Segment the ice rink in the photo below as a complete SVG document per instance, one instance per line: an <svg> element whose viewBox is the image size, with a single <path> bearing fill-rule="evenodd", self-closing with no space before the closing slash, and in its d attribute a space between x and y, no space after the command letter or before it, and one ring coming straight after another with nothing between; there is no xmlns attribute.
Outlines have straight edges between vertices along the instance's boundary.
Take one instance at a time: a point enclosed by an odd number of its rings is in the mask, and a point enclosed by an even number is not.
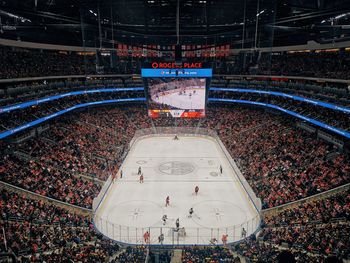
<svg viewBox="0 0 350 263"><path fill-rule="evenodd" d="M201 89L188 87L186 90L186 94L179 95L179 93L178 92L172 93L165 95L159 95L159 98L154 98L153 100L158 103L162 103L168 105L181 109L204 109L205 107L205 89ZM191 96L188 95L191 93Z"/></svg>
<svg viewBox="0 0 350 263"><path fill-rule="evenodd" d="M150 231L150 244L159 244L158 237L162 232L164 236L164 244L209 244L215 237L220 245L222 234L228 234L228 242L241 240L243 227L247 232L247 236L255 231L259 223L257 211L247 197L240 183L218 143L210 137L180 137L178 141L169 136L152 136L138 139L129 152L122 166L123 178L115 180L109 188L104 199L96 212L94 221L97 228L105 235L117 241L133 244L144 244L143 233ZM138 167L141 167L144 178L144 183L139 183ZM177 217L180 222L180 227L185 229L178 231L174 230ZM168 195L170 199L170 206L165 207L165 200ZM169 218L164 226L162 219L163 214ZM192 218L188 217L191 206L194 211ZM197 196L194 192L195 186L200 188ZM221 164L223 168L223 174L218 170Z"/></svg>

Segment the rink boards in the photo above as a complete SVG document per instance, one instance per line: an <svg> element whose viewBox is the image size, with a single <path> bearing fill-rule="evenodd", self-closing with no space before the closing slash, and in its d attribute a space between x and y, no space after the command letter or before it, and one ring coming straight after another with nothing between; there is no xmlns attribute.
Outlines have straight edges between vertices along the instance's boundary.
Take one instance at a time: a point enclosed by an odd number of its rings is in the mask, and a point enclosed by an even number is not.
<svg viewBox="0 0 350 263"><path fill-rule="evenodd" d="M146 244L143 235L147 230L150 234L150 244L159 244L158 239L160 233L164 235L164 244L168 245L177 244L185 245L200 244L206 245L217 240L217 244L222 244L221 238L224 233L228 235L227 242L233 242L243 239L242 232L244 227L247 236L256 231L259 225L259 212L249 198L235 172L216 140L208 136L179 136L180 140L173 140L173 136L161 136L153 135L139 138L134 142L121 168L123 172L123 178L119 178L112 183L108 184L108 188L94 215L94 223L97 229L106 236L119 242L131 244ZM144 183L139 183L138 167L141 167L144 178ZM175 228L175 220L179 218L181 231ZM168 195L170 199L170 207L165 207L165 200ZM192 206L194 213L190 219L188 211ZM164 226L162 219L163 215L167 215L168 219ZM200 188L197 196L194 192L195 186ZM223 174L220 173L220 164L223 168Z"/></svg>

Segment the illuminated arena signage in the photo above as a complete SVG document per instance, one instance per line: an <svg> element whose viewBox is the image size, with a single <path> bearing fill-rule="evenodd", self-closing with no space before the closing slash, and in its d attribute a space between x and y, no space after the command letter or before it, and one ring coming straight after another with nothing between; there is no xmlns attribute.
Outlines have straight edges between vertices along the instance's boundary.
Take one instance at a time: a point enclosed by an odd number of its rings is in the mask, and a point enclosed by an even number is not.
<svg viewBox="0 0 350 263"><path fill-rule="evenodd" d="M178 64L174 62L153 62L152 61L151 66L153 69L172 69L181 68L194 69L203 68L203 66L202 62L191 62L193 63L188 62L184 62L180 64Z"/></svg>

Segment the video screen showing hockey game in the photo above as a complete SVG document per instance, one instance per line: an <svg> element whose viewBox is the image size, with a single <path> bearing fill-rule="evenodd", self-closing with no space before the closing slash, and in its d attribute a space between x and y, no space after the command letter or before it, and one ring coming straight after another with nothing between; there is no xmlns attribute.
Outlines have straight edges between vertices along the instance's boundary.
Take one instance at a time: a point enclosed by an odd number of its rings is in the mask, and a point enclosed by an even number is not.
<svg viewBox="0 0 350 263"><path fill-rule="evenodd" d="M149 103L149 115L152 117L181 117L188 118L205 117L206 91L206 78L149 78L148 81Z"/></svg>

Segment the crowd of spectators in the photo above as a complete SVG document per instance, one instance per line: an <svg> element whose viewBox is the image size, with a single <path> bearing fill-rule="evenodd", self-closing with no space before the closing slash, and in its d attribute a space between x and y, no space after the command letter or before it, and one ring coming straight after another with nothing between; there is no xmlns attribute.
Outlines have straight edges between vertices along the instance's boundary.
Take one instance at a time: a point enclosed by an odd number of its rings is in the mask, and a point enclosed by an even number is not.
<svg viewBox="0 0 350 263"><path fill-rule="evenodd" d="M116 173L123 159L123 154L137 129L166 126L210 128L217 131L224 144L234 158L255 192L262 200L265 208L286 203L334 188L349 182L350 166L349 157L330 144L312 137L307 132L293 126L292 121L281 116L269 113L263 110L221 105L210 105L207 111L207 117L202 119L149 119L145 106L131 105L120 107L93 108L83 112L74 113L52 123L50 128L38 137L16 144L2 142L0 170L0 179L9 183L30 191L75 205L90 208L94 197L98 194L101 184L93 179L105 180L110 174ZM236 248L243 255L253 258L277 257L280 245L284 243L300 252L297 257L310 262L317 262L315 258L333 254L345 258L349 257L348 245L349 221L349 192L323 200L306 203L293 210L286 210L275 216L266 218L266 226L261 232L258 238L268 244L261 244L261 241L250 240ZM74 261L75 257L94 257L98 263L108 252L100 246L95 246L92 239L85 233L92 230L88 221L76 215L72 215L61 209L36 201L30 201L16 194L1 192L2 219L6 221L6 228L14 236L11 245L18 255L20 248L32 248L25 253L35 255L38 250L49 250L54 252L47 254L39 254L37 261L54 259L64 256ZM37 242L35 246L25 238L18 243L18 235L25 236L32 228L42 237L46 231L50 242ZM197 262L196 258L205 256L206 251L184 252L184 262ZM136 252L131 249L131 253L121 254L120 260L128 261L131 256L143 257L144 252ZM66 236L74 245L68 249L57 240L59 235ZM78 236L84 239L83 245L72 240ZM208 251L208 253L219 257L223 251ZM16 212L20 206L30 207L27 211ZM227 262L233 262L234 258L228 256ZM34 219L46 221L32 223ZM19 218L14 224L10 219ZM263 246L270 246L271 250L266 250ZM317 256L310 256L305 251ZM21 159L19 152L24 154Z"/></svg>
<svg viewBox="0 0 350 263"><path fill-rule="evenodd" d="M250 93L229 92L215 91L211 91L211 98L229 99L242 100L261 103L265 103L275 105L280 107L300 114L301 115L309 117L324 123L331 126L345 130L350 130L350 118L349 113L343 112L345 111L336 110L313 104L306 97L305 101L299 101L284 97L264 94Z"/></svg>
<svg viewBox="0 0 350 263"><path fill-rule="evenodd" d="M295 249L291 252L288 250L282 249L277 246L270 244L266 242L259 242L253 237L251 237L234 246L233 250L248 260L248 262L261 262L268 263L287 262L306 263L304 262L313 263L319 263L324 262L320 256L307 254L307 252L300 249ZM288 251L291 255L292 261L279 261L279 255L284 251Z"/></svg>
<svg viewBox="0 0 350 263"><path fill-rule="evenodd" d="M228 77L221 76L219 77L213 77L211 81L211 88L223 88L238 89L259 90L280 92L296 96L332 103L336 105L346 106L350 107L350 90L348 87L347 83L332 82L332 81L321 83L309 80L293 80L284 78L278 79L271 78L271 79L262 80L258 77L253 78L231 79ZM210 97L216 93L210 91Z"/></svg>
<svg viewBox="0 0 350 263"><path fill-rule="evenodd" d="M347 191L341 192L331 196L324 199L316 200L300 204L300 205L282 211L277 214L279 215L272 215L265 217L265 222L267 226L276 227L292 225L304 225L310 223L318 223L323 224L330 223L333 219L341 220L350 221L350 190L348 189Z"/></svg>
<svg viewBox="0 0 350 263"><path fill-rule="evenodd" d="M327 158L330 153L337 152L333 146L318 139L314 139L306 132L292 126L290 122L281 116L277 116L265 113L262 111L233 108L230 107L226 109L220 108L214 108L207 112L207 119L210 123L209 127L215 127L221 139L242 170L243 174L249 182L256 194L262 199L264 207L270 207L279 205L331 189L338 186L349 182L350 160L346 154L341 153L332 158ZM226 116L217 122L215 116Z"/></svg>
<svg viewBox="0 0 350 263"><path fill-rule="evenodd" d="M234 257L232 253L229 249L222 247L216 246L218 247L209 247L205 248L201 247L185 247L182 251L182 262L185 263L201 263L222 262L239 263L240 259L236 257Z"/></svg>
<svg viewBox="0 0 350 263"><path fill-rule="evenodd" d="M199 120L175 119L149 119L143 106L132 106L124 109L120 108L94 109L64 118L64 122L59 121L40 137L22 143L13 147L31 156L37 160L31 163L33 169L40 170L39 174L47 173L47 166L54 171L62 173L58 168L64 168L64 174L83 174L105 180L112 172L117 170L122 160L122 154L137 129L155 126L200 126L216 130L229 151L240 167L244 175L263 202L265 207L271 207L300 199L338 186L347 183L349 179L350 166L349 157L341 152L332 158L328 158L329 154L337 151L331 145L311 137L308 133L293 127L289 121L282 117L265 113L261 110L255 110L238 107L233 108L221 106L213 106L208 109L207 118ZM18 177L7 175L5 179L9 182L20 185ZM8 170L17 164L15 160L10 166L3 166ZM74 178L72 185L74 186L78 179ZM91 201L83 202L86 207ZM51 192L43 190L45 194ZM32 174L27 171L23 174Z"/></svg>
<svg viewBox="0 0 350 263"><path fill-rule="evenodd" d="M274 228L267 228L262 230L259 236L263 241L267 241L273 244L280 245L285 243L289 246L295 247L314 254L326 255L333 254L333 253L342 258L348 259L350 255L349 244L349 238L350 224L348 220L347 222L322 224L310 224L298 226L290 226Z"/></svg>
<svg viewBox="0 0 350 263"><path fill-rule="evenodd" d="M16 145L8 144L3 148L2 157L0 164L0 178L4 181L37 193L46 196L83 207L90 208L94 197L98 194L102 183L93 179L105 180L109 175L117 172L126 148L137 128L147 128L151 127L150 121L145 114L146 111L144 107L133 106L128 109L119 108L92 110L90 112L78 113L74 116L69 116L63 120L56 123L39 137L28 140ZM25 160L15 155L18 151L25 154Z"/></svg>
<svg viewBox="0 0 350 263"><path fill-rule="evenodd" d="M312 77L336 79L349 79L350 65L350 52L345 50L329 52L290 52L264 52L260 53L256 52L241 53L229 59L225 59L221 61L217 61L217 65L216 70L218 74L263 75L284 76L295 76Z"/></svg>
<svg viewBox="0 0 350 263"><path fill-rule="evenodd" d="M0 67L0 79L46 76L69 75L102 74L139 74L146 58L128 58L120 59L111 64L109 57L105 58L94 53L79 54L78 52L54 51L6 47L0 47L0 56L3 58ZM214 72L218 74L258 74L273 75L296 76L315 77L341 79L348 79L350 70L350 51L337 51L335 52L311 52L289 53L261 53L261 55L246 53L248 54L240 54L229 58L215 60Z"/></svg>
<svg viewBox="0 0 350 263"><path fill-rule="evenodd" d="M7 251L13 252L23 262L68 262L103 262L118 251L119 247L112 242L95 233L92 225L86 217L38 200L3 189L0 196L1 218L1 226L6 233L0 237L0 251L5 252L5 243L2 239L5 235L6 241ZM349 206L350 190L321 199L304 203L296 207L284 210L270 216L265 217L265 222L257 238L253 235L243 242L234 246L233 251L245 257L250 262L282 262L279 258L287 246L296 262L328 262L324 259L334 256L345 259L350 258L349 241L350 226L349 221ZM182 262L241 262L239 257L235 256L230 250L224 247L184 247L182 255ZM111 262L144 262L147 252L145 247L127 247L125 251L119 252ZM169 255L165 255L162 262L169 262ZM22 207L27 207L24 212ZM335 211L331 209L334 205Z"/></svg>
<svg viewBox="0 0 350 263"><path fill-rule="evenodd" d="M48 203L41 200L37 200L29 198L24 194L25 193L21 194L2 189L0 191L0 196L1 220L5 221L8 220L15 220L32 222L43 223L49 225L53 225L57 224L67 226L79 226L88 227L90 224L89 218L80 215L58 206L52 203Z"/></svg>
<svg viewBox="0 0 350 263"><path fill-rule="evenodd" d="M3 232L0 236L0 252L10 252L15 254L21 262L104 262L119 249L117 245L96 233L90 219L84 215L73 212L42 200L33 199L28 196L2 189L0 195L1 221L0 226Z"/></svg>
<svg viewBox="0 0 350 263"><path fill-rule="evenodd" d="M349 238L350 222L350 206L349 208L350 189L337 193L322 199L318 199L297 205L291 208L288 208L277 213L265 216L263 228L258 235L257 239L253 236L242 243L235 246L235 251L242 255L251 259L260 260L267 262L273 261L281 250L288 248L292 250L295 256L297 262L323 262L325 258L334 256L338 258L346 259L350 258Z"/></svg>
<svg viewBox="0 0 350 263"><path fill-rule="evenodd" d="M263 74L294 76L317 77L324 78L345 79L349 79L350 75L350 52L346 51L338 51L336 52L323 52L315 53L317 52L295 53L287 53L275 55L271 55L267 53L263 54L259 62L259 72Z"/></svg>
<svg viewBox="0 0 350 263"><path fill-rule="evenodd" d="M35 49L28 49L4 47L0 47L0 57L2 58L2 62L0 66L0 79L6 79L26 77L48 76L67 75L82 75L90 73L94 73L94 66L95 56L85 56L86 61L84 61L84 56L78 54L74 52L70 53L66 52L48 51L42 51Z"/></svg>
<svg viewBox="0 0 350 263"><path fill-rule="evenodd" d="M70 96L34 105L30 107L15 110L7 112L0 112L0 132L11 129L35 120L55 113L63 110L67 109L76 105L90 102L94 102L106 100L126 99L135 98L140 98L144 97L144 91L142 90L140 91L130 91L126 92L122 91L118 92L111 92L95 93L78 95Z"/></svg>
<svg viewBox="0 0 350 263"><path fill-rule="evenodd" d="M102 76L100 77L90 78L86 77L74 79L63 79L59 80L55 79L30 80L24 81L10 81L1 85L0 92L0 106L4 106L13 104L17 104L22 102L51 96L76 91L80 91L109 88L124 88L141 87L143 86L142 79L129 76L125 76L121 75L119 78L115 76L112 78ZM129 91L126 95L133 95Z"/></svg>
<svg viewBox="0 0 350 263"><path fill-rule="evenodd" d="M0 79L25 78L29 77L52 76L81 75L112 74L139 74L141 70L141 66L145 60L141 58L125 59L119 59L112 64L111 65L110 59L104 59L103 57L90 52L58 51L41 50L0 46L0 57L2 58L2 62L0 66Z"/></svg>
<svg viewBox="0 0 350 263"><path fill-rule="evenodd" d="M24 161L12 155L3 155L3 165L0 166L0 180L18 186L22 188L36 193L45 196L75 205L87 208L91 208L93 198L98 194L101 188L101 185L74 175L68 172L39 161L32 160L28 161Z"/></svg>
<svg viewBox="0 0 350 263"><path fill-rule="evenodd" d="M139 262L145 262L147 254L147 248L143 246L139 246L137 247L127 247L126 250L119 254L115 259L110 262L112 263L120 263Z"/></svg>
<svg viewBox="0 0 350 263"><path fill-rule="evenodd" d="M149 251L149 262L167 263L171 263L172 255L173 255L172 251L167 250L155 251L151 249Z"/></svg>

